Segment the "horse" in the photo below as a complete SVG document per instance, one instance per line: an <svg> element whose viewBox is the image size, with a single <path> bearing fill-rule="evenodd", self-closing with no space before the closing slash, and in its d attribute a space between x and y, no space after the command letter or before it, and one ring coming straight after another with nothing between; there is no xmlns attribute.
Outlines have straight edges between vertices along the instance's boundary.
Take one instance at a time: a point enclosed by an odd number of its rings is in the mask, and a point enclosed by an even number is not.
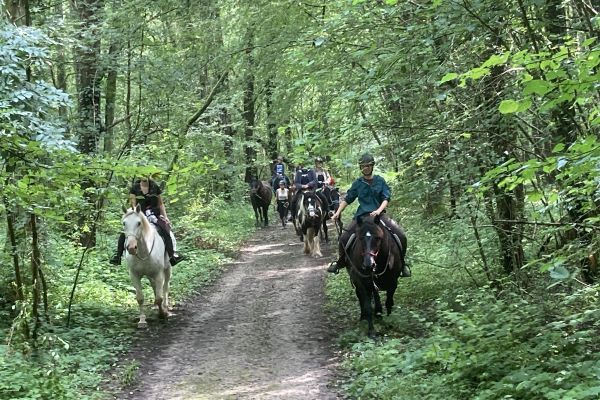
<svg viewBox="0 0 600 400"><path fill-rule="evenodd" d="M159 318L163 319L168 317L168 297L171 273L171 266L165 250L165 245L161 237L145 216L139 204L134 209L124 210L125 214L122 218L122 222L126 239L125 245L127 250L126 257L130 277L136 292L136 297L139 307L139 315L138 328L147 328L146 317L143 306L144 298L141 283L141 277L147 277L152 286L155 299L154 303L158 308Z"/></svg>
<svg viewBox="0 0 600 400"><path fill-rule="evenodd" d="M273 193L268 182L262 181L255 177L252 177L249 184L250 186L250 200L255 214L256 222L256 226L260 226L264 221L264 227L268 226L268 210L272 197Z"/></svg>
<svg viewBox="0 0 600 400"><path fill-rule="evenodd" d="M325 218L325 211L321 200L318 195L311 191L307 191L299 194L297 206L297 215L293 222L296 230L304 244L304 253L316 257L322 257L319 234Z"/></svg>
<svg viewBox="0 0 600 400"><path fill-rule="evenodd" d="M322 229L322 233L324 237L326 244L329 240L328 235L328 231L327 222L339 207L340 197L338 188L333 188L326 184L324 184L321 188L317 189L317 193L321 200L325 211L324 216ZM337 200L337 207L334 202Z"/></svg>
<svg viewBox="0 0 600 400"><path fill-rule="evenodd" d="M366 320L368 324L368 333L370 337L374 336L373 315L380 316L382 312L382 306L379 294L380 290L386 290L386 299L385 303L387 315L391 313L394 302L393 298L405 259L407 240L403 231L399 238L400 247L396 242L390 231L383 226L379 217L364 216L357 218L356 237L352 249L344 249L348 262L346 268L356 292L360 307L360 320Z"/></svg>

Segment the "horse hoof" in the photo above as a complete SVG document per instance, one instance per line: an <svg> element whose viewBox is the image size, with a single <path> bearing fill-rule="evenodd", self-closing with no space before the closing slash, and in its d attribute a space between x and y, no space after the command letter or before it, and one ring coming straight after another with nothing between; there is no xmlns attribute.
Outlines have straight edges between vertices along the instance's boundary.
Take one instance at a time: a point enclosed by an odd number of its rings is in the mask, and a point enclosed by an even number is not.
<svg viewBox="0 0 600 400"><path fill-rule="evenodd" d="M148 325L147 326L147 322L143 321L145 322L138 322L137 327L139 329L146 329Z"/></svg>

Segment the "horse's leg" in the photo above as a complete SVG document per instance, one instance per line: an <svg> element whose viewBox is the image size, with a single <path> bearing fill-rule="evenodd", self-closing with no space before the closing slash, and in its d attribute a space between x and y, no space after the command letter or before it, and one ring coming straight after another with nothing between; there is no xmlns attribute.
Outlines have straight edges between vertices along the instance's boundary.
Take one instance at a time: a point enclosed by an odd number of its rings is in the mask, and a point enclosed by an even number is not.
<svg viewBox="0 0 600 400"><path fill-rule="evenodd" d="M156 276L153 283L153 287L155 296L155 304L158 308L159 318L164 319L166 316L164 301L164 293L163 293L165 281L165 275L163 270Z"/></svg>
<svg viewBox="0 0 600 400"><path fill-rule="evenodd" d="M366 320L368 324L368 337L374 337L373 313L373 309L372 305L373 295L372 290L368 288L368 285L372 285L371 279L362 279L358 282L355 282L356 290L357 297L358 297L361 309L361 316L360 320Z"/></svg>
<svg viewBox="0 0 600 400"><path fill-rule="evenodd" d="M355 292L358 299L360 310L360 316L359 321L367 320L366 310L364 306L364 302L363 299L365 296L364 291L359 287L360 283L358 284L355 283Z"/></svg>
<svg viewBox="0 0 600 400"><path fill-rule="evenodd" d="M300 236L303 237L304 241L304 254L310 254L312 249L312 236L311 238L312 232L312 228L309 228L304 236Z"/></svg>
<svg viewBox="0 0 600 400"><path fill-rule="evenodd" d="M390 315L392 311L394 305L394 301L393 297L397 287L397 282L393 282L392 287L388 288L386 292L386 301L385 303L386 307L387 315Z"/></svg>
<svg viewBox="0 0 600 400"><path fill-rule="evenodd" d="M373 292L372 290L365 292L364 305L366 313L366 317L368 324L368 335L369 337L373 337L375 333L373 321L373 308L372 304L373 296Z"/></svg>
<svg viewBox="0 0 600 400"><path fill-rule="evenodd" d="M164 309L168 317L169 311L169 295L170 285L171 271L171 267L167 266L164 271L165 277L163 287L163 301Z"/></svg>
<svg viewBox="0 0 600 400"><path fill-rule="evenodd" d="M140 329L147 328L146 316L144 310L143 306L144 302L144 297L141 284L141 278L134 274L130 270L130 278L135 289L136 293L136 299L138 303L139 309L139 320L137 326Z"/></svg>
<svg viewBox="0 0 600 400"><path fill-rule="evenodd" d="M328 243L328 233L327 220L325 217L322 222L322 230L325 238L325 242Z"/></svg>
<svg viewBox="0 0 600 400"><path fill-rule="evenodd" d="M259 214L259 210L258 207L253 206L254 214L255 212L255 217L256 221L255 226L260 226Z"/></svg>
<svg viewBox="0 0 600 400"><path fill-rule="evenodd" d="M269 203L267 203L264 207L264 226L267 227L268 225L268 213Z"/></svg>
<svg viewBox="0 0 600 400"><path fill-rule="evenodd" d="M379 318L382 314L382 306L379 291L375 290L373 290L374 304L374 315ZM389 297L386 297L386 308L387 306L387 302ZM389 316L389 311L388 314Z"/></svg>
<svg viewBox="0 0 600 400"><path fill-rule="evenodd" d="M320 235L316 234L313 239L313 256L316 257L322 257L322 255L320 247Z"/></svg>

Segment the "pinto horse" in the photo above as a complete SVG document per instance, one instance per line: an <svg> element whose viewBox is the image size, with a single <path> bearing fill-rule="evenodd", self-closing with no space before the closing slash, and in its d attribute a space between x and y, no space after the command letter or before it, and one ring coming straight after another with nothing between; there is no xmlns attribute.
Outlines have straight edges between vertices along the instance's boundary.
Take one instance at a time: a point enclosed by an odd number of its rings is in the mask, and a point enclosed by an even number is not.
<svg viewBox="0 0 600 400"><path fill-rule="evenodd" d="M321 257L320 242L319 233L325 219L325 210L319 196L310 190L299 194L297 201L297 215L293 222L296 230L304 244L304 253L316 257Z"/></svg>
<svg viewBox="0 0 600 400"><path fill-rule="evenodd" d="M383 226L379 217L364 216L357 219L355 246L347 251L348 266L346 267L358 298L361 312L360 319L368 321L368 336L374 336L373 315L382 315L382 306L379 294L380 290L386 290L386 299L385 303L387 315L391 313L394 303L393 298L401 272L405 257L407 240L403 231L399 238L400 247L396 242L391 232Z"/></svg>
<svg viewBox="0 0 600 400"><path fill-rule="evenodd" d="M159 318L166 318L168 314L168 299L171 271L171 267L163 240L156 230L150 223L142 211L139 203L135 209L126 210L122 220L126 241L125 245L127 250L126 259L131 280L136 292L136 297L139 307L139 315L138 328L147 328L146 317L143 306L144 298L141 283L141 277L147 277L152 286L155 298L155 304L158 308Z"/></svg>
<svg viewBox="0 0 600 400"><path fill-rule="evenodd" d="M268 226L268 210L273 194L271 187L266 181L262 181L255 177L252 177L249 184L250 186L250 200L255 214L256 222L256 226L260 226L263 222L265 227Z"/></svg>

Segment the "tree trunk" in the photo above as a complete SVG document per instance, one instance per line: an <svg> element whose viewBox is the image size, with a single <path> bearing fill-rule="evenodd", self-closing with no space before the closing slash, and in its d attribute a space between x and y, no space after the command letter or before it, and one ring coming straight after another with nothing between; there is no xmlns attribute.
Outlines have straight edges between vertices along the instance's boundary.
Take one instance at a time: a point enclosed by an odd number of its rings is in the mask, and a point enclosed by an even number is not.
<svg viewBox="0 0 600 400"><path fill-rule="evenodd" d="M104 151L108 153L112 152L114 145L114 127L113 127L115 115L115 110L117 86L117 76L118 78L117 68L113 66L116 65L116 60L118 53L117 46L113 43L109 46L108 57L108 69L106 82L105 101L105 120L104 127L105 125L104 140Z"/></svg>
<svg viewBox="0 0 600 400"><path fill-rule="evenodd" d="M269 79L266 84L265 96L266 98L266 108L267 130L268 139L267 142L267 152L269 156L273 163L274 163L278 155L277 127L277 125L275 122L273 112L273 83L272 79Z"/></svg>
<svg viewBox="0 0 600 400"><path fill-rule="evenodd" d="M258 176L256 162L257 152L254 146L255 139L254 136L255 112L254 87L255 83L254 70L254 61L252 52L253 42L253 35L250 31L248 41L246 52L247 70L246 74L245 89L243 97L243 112L242 116L245 122L244 136L245 140L245 160L246 164L245 181L250 182L251 177Z"/></svg>
<svg viewBox="0 0 600 400"><path fill-rule="evenodd" d="M98 141L102 129L100 109L101 92L100 87L101 78L100 73L100 35L98 31L100 24L99 17L102 5L102 0L83 0L71 2L74 11L77 15L81 24L79 36L80 44L74 52L77 81L78 101L78 114L79 118L78 135L79 139L78 148L83 154L93 154L97 152ZM92 228L86 229L88 216L83 214L79 217L80 231L80 241L83 246L90 247L95 246L95 233ZM82 179L82 190L90 188L94 185L90 179ZM95 199L89 194L85 197L91 207L95 204Z"/></svg>

